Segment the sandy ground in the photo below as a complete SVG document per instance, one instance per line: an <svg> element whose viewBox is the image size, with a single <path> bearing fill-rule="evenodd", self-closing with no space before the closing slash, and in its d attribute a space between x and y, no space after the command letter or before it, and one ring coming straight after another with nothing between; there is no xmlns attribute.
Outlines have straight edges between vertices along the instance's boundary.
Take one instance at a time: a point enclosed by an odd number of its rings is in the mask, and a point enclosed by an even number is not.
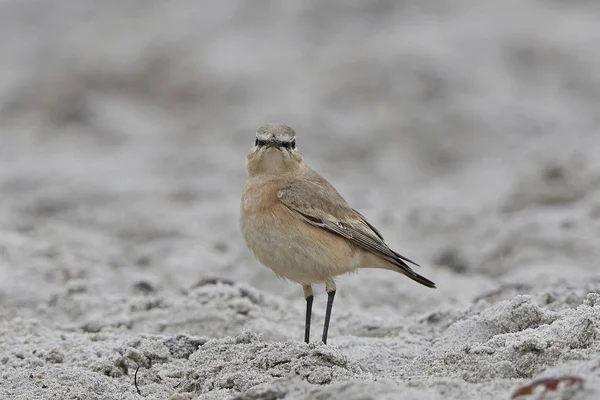
<svg viewBox="0 0 600 400"><path fill-rule="evenodd" d="M600 399L600 44L600 4L593 1L383 1L229 2L85 0L42 1L5 0L0 2L0 281L0 399L390 399L508 399L516 388L541 378L576 376L585 382L543 394L541 386L529 398ZM251 257L238 233L239 197L245 176L244 159L257 128L268 121L293 125L306 160L339 188L341 193L379 228L394 248L424 265L420 271L439 285L430 290L391 272L366 270L339 279L328 345L303 343L304 302L300 286L280 281ZM326 298L323 288L317 288L312 337L320 337Z"/></svg>

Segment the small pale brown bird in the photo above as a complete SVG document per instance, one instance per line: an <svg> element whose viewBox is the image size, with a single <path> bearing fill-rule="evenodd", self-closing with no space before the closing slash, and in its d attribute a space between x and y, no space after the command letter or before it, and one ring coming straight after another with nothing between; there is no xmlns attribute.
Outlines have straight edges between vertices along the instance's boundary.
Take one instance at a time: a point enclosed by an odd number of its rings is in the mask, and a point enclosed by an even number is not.
<svg viewBox="0 0 600 400"><path fill-rule="evenodd" d="M378 268L396 271L425 286L435 289L435 284L412 270L407 263L417 264L389 248L379 231L360 214L350 206L330 183L306 165L296 145L295 131L287 125L271 124L262 126L256 134L254 145L247 154L247 181L242 195L240 224L243 236L249 249L261 263L272 270L278 277L291 280L302 285L306 303L305 342L309 342L313 295L312 284L324 283L328 297L322 340L326 344L333 301L336 291L334 277L361 268Z"/></svg>

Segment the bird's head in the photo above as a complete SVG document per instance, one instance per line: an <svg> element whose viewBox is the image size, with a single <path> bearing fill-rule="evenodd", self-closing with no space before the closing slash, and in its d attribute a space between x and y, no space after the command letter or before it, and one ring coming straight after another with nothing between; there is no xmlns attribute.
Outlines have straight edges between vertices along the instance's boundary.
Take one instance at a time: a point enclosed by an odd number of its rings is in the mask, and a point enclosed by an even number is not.
<svg viewBox="0 0 600 400"><path fill-rule="evenodd" d="M263 173L272 174L281 174L287 172L292 172L301 166L303 162L302 156L296 145L296 135L293 129L287 125L273 124L263 125L257 132L254 144L247 154L247 169L249 176Z"/></svg>

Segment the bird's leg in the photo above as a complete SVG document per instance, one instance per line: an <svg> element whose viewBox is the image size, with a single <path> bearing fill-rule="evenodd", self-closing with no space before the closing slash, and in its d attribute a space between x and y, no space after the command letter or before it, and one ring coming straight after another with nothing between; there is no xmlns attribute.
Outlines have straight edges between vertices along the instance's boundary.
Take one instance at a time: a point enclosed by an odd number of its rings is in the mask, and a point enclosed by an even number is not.
<svg viewBox="0 0 600 400"><path fill-rule="evenodd" d="M325 345L327 343L327 339L330 320L333 302L335 295L336 291L336 287L335 283L332 278L328 278L325 283L326 283L326 291L328 295L327 306L324 326L322 340Z"/></svg>
<svg viewBox="0 0 600 400"><path fill-rule="evenodd" d="M311 285L303 285L304 296L306 300L306 309L305 332L305 342L309 344L310 330L311 318L313 298L313 291Z"/></svg>

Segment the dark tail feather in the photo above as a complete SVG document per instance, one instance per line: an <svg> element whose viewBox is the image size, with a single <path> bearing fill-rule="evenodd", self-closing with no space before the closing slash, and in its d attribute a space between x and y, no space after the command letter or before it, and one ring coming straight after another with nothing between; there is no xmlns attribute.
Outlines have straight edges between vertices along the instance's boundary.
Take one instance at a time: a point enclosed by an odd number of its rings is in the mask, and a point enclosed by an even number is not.
<svg viewBox="0 0 600 400"><path fill-rule="evenodd" d="M407 273L403 271L404 274L411 279L421 284L430 288L436 288L436 284L428 279L418 274L413 271L410 272L412 273Z"/></svg>
<svg viewBox="0 0 600 400"><path fill-rule="evenodd" d="M398 255L399 257L395 259L389 259L393 264L398 267L401 273L405 275L409 278L427 287L432 288L436 288L436 284L428 279L420 275L415 272L403 261L404 257ZM409 260L409 262L413 262Z"/></svg>

